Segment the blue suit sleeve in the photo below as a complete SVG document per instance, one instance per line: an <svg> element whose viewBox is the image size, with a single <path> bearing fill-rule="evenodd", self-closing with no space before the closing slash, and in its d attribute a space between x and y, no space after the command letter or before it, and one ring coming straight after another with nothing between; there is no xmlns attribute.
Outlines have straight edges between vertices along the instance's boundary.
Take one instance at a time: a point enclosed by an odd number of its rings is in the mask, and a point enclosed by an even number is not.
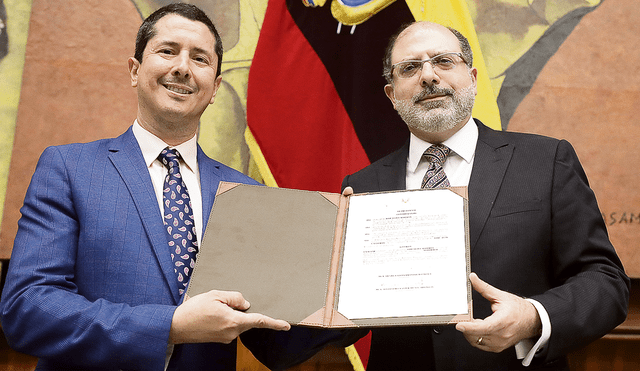
<svg viewBox="0 0 640 371"><path fill-rule="evenodd" d="M2 326L10 346L15 349L53 362L95 369L163 369L174 306L149 304L133 306L101 299L91 300L80 294L75 279L78 249L95 248L95 245L78 246L83 224L78 218L76 200L79 196L72 186L70 170L81 156L64 156L60 148L52 147L43 152L27 192L15 241L1 304Z"/></svg>

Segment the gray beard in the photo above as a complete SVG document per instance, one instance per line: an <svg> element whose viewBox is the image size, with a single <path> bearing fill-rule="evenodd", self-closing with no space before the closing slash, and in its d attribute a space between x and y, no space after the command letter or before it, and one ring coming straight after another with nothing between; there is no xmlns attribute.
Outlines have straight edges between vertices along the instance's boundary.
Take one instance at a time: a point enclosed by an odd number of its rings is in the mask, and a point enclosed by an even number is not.
<svg viewBox="0 0 640 371"><path fill-rule="evenodd" d="M435 87L427 88L420 93L410 99L404 100L395 100L396 110L412 132L416 129L423 132L440 133L451 129L471 115L475 99L475 95L472 85L457 92L452 89L443 89ZM432 101L415 103L425 95L434 94L437 93L443 93L448 95L446 99L441 101Z"/></svg>

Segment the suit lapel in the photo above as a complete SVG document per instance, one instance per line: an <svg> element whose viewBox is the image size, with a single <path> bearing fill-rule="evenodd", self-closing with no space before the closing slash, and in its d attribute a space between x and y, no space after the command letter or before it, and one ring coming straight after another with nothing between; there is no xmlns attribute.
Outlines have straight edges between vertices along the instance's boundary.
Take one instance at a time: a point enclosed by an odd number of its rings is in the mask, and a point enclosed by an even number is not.
<svg viewBox="0 0 640 371"><path fill-rule="evenodd" d="M382 160L381 161L381 165L382 167L377 170L377 176L379 188L380 191L401 190L406 189L406 165L409 148L409 141L406 141L404 145L398 150Z"/></svg>
<svg viewBox="0 0 640 371"><path fill-rule="evenodd" d="M469 214L471 251L474 248L487 220L496 198L511 158L514 147L505 141L502 136L483 125L480 121L476 120L479 131L479 136L476 148L474 162L468 189L469 195Z"/></svg>
<svg viewBox="0 0 640 371"><path fill-rule="evenodd" d="M203 231L205 230L214 201L216 191L221 178L220 172L218 164L207 157L198 145L198 152L197 156L200 178L202 197L203 227Z"/></svg>
<svg viewBox="0 0 640 371"><path fill-rule="evenodd" d="M150 241L158 262L161 267L176 303L180 300L176 278L167 243L167 234L161 222L162 218L153 186L140 149L131 128L124 134L114 140L110 148L109 158L117 170L128 189L140 216L145 230Z"/></svg>

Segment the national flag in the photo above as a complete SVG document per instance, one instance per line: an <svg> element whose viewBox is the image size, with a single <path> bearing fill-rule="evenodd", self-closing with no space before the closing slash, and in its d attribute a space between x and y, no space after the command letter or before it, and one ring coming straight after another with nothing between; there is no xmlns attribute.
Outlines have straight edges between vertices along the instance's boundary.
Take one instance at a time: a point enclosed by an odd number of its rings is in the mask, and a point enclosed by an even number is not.
<svg viewBox="0 0 640 371"><path fill-rule="evenodd" d="M409 132L383 93L382 59L388 39L401 24L414 19L404 2L392 2L380 12L358 26L345 26L335 19L328 4L321 7L306 7L302 0L269 1L249 76L247 100L248 142L267 184L290 188L339 192L342 178L364 167L402 144Z"/></svg>

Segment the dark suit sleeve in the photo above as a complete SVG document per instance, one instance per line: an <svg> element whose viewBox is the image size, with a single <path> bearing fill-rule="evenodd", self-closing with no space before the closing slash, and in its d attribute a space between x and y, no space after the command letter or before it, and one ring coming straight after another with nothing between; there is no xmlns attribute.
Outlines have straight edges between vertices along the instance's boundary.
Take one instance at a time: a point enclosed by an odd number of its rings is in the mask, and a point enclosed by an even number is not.
<svg viewBox="0 0 640 371"><path fill-rule="evenodd" d="M595 196L588 184L586 176L571 145L565 141L561 141L558 145L555 159L551 200L551 271L553 275L552 288L541 295L531 296L544 306L551 320L551 336L548 346L547 359L557 358L604 335L626 318L629 293L629 280L615 251L609 240L604 222L598 207Z"/></svg>
<svg viewBox="0 0 640 371"><path fill-rule="evenodd" d="M349 175L348 175L343 179L341 187L341 191L345 191L344 190L348 185L349 187Z"/></svg>
<svg viewBox="0 0 640 371"><path fill-rule="evenodd" d="M81 154L71 158L63 157L59 148L52 147L46 150L40 159L27 192L17 233L2 298L2 327L10 346L18 351L37 356L44 360L68 365L79 365L92 369L110 368L131 369L163 369L171 320L175 307L164 305L147 305L131 306L102 299L90 300L78 293L78 287L74 279L82 225L78 218L74 190L71 185L69 168L77 165ZM98 250L92 250L96 266L106 267L97 258ZM84 248L94 248L95 244Z"/></svg>
<svg viewBox="0 0 640 371"><path fill-rule="evenodd" d="M307 360L326 346L331 344L337 347L345 347L350 345L367 334L369 330L344 330L309 328L298 326L292 326L291 330L286 332L260 329L252 329L242 334L240 338L243 343L259 361L273 371L284 370Z"/></svg>

